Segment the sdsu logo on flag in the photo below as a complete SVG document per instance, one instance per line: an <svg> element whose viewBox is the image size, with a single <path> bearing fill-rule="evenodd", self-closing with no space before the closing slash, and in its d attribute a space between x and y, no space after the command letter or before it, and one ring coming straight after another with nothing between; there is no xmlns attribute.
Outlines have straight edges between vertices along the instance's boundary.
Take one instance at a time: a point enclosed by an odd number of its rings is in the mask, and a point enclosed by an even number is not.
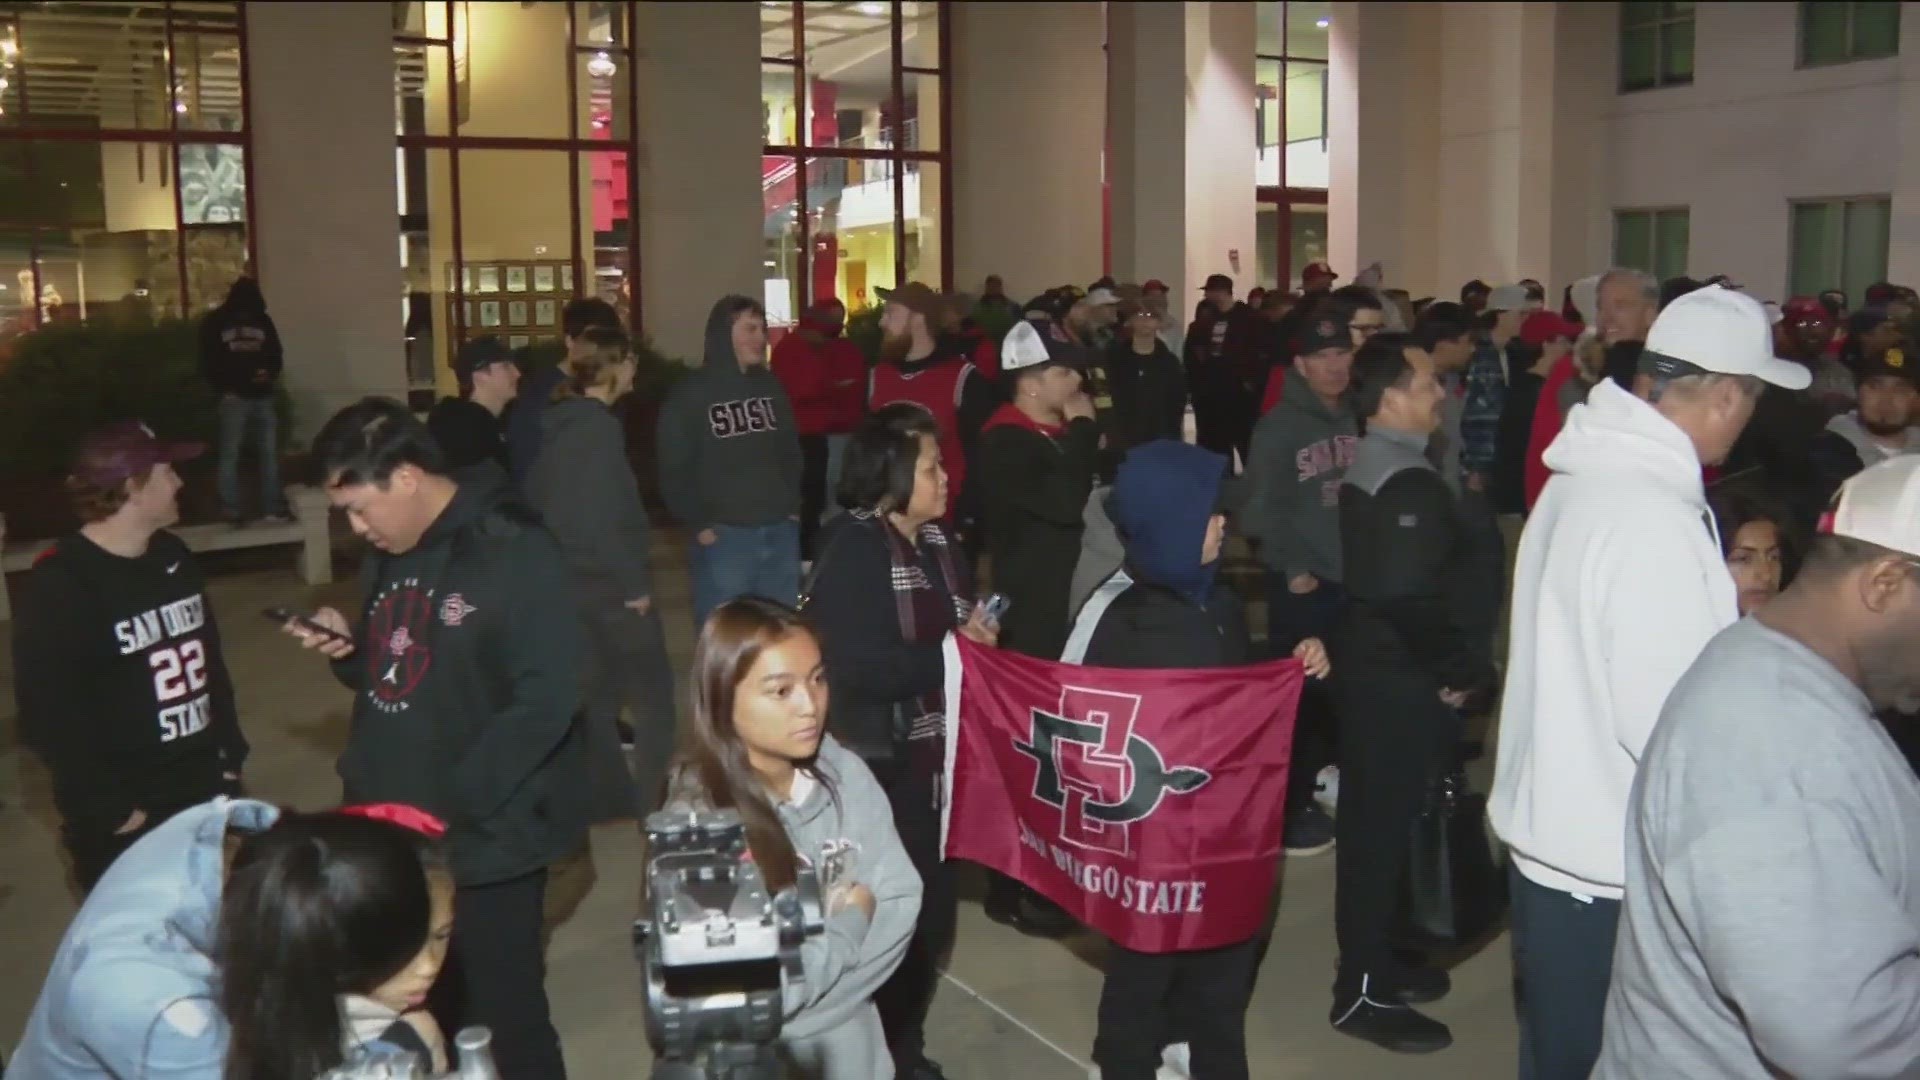
<svg viewBox="0 0 1920 1080"><path fill-rule="evenodd" d="M952 792L943 822L946 856L979 862L1023 881L1125 947L1146 953L1221 947L1249 939L1264 926L1278 858L1293 722L1304 673L1292 659L1238 668L1186 670L1118 670L1045 662L976 645L955 635L947 640L947 790Z"/></svg>

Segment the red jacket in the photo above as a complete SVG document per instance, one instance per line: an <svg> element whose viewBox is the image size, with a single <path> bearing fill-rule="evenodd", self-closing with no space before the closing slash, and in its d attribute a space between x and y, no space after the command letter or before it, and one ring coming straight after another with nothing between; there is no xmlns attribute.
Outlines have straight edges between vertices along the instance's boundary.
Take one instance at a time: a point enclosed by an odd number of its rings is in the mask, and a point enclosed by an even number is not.
<svg viewBox="0 0 1920 1080"><path fill-rule="evenodd" d="M1544 379L1532 420L1524 467L1524 492L1526 509L1531 510L1552 473L1541 457L1559 433L1565 420L1558 403L1564 385L1575 376L1573 353L1569 353L1556 362Z"/></svg>
<svg viewBox="0 0 1920 1080"><path fill-rule="evenodd" d="M1264 416L1279 402L1282 396L1287 375L1287 365L1277 364L1270 369L1259 409L1259 415Z"/></svg>
<svg viewBox="0 0 1920 1080"><path fill-rule="evenodd" d="M857 346L831 328L803 319L795 331L785 336L772 350L770 366L792 403L799 435L847 434L855 430L866 413L866 363Z"/></svg>

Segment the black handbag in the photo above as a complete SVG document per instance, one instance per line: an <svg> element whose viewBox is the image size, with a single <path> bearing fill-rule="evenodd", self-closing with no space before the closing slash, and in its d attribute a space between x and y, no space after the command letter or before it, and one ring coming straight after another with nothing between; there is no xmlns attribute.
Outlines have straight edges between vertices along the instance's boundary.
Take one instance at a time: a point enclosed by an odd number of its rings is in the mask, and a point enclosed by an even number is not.
<svg viewBox="0 0 1920 1080"><path fill-rule="evenodd" d="M1474 793L1463 771L1455 770L1435 780L1411 829L1409 859L1402 902L1403 943L1422 948L1446 948L1469 944L1494 928L1505 915L1508 902L1507 876L1494 859L1486 825L1486 796Z"/></svg>

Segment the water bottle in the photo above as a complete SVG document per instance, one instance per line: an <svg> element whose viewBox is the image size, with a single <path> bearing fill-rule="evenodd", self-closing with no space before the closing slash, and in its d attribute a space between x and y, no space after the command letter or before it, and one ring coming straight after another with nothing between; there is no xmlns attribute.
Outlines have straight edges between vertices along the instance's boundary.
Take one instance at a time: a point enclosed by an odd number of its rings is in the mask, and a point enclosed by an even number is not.
<svg viewBox="0 0 1920 1080"><path fill-rule="evenodd" d="M456 1076L460 1080L500 1080L500 1074L491 1051L491 1030L484 1026L472 1026L460 1030L454 1039L458 1058Z"/></svg>

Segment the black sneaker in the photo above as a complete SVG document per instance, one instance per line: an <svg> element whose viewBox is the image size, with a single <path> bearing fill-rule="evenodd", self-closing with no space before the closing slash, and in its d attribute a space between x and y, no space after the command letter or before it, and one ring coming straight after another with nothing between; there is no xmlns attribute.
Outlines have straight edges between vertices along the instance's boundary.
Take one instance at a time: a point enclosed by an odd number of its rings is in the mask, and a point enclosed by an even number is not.
<svg viewBox="0 0 1920 1080"><path fill-rule="evenodd" d="M922 1055L915 1055L910 1058L902 1057L895 1057L895 1070L896 1080L948 1080L940 1066Z"/></svg>
<svg viewBox="0 0 1920 1080"><path fill-rule="evenodd" d="M1436 1052L1450 1047L1453 1041L1450 1030L1443 1024L1392 1000L1368 996L1370 980L1363 976L1359 992L1336 993L1329 1019L1336 1030L1396 1053L1421 1054Z"/></svg>
<svg viewBox="0 0 1920 1080"><path fill-rule="evenodd" d="M1317 855L1335 847L1335 827L1332 818L1316 805L1310 805L1288 811L1283 826L1283 843L1286 854L1297 857Z"/></svg>

